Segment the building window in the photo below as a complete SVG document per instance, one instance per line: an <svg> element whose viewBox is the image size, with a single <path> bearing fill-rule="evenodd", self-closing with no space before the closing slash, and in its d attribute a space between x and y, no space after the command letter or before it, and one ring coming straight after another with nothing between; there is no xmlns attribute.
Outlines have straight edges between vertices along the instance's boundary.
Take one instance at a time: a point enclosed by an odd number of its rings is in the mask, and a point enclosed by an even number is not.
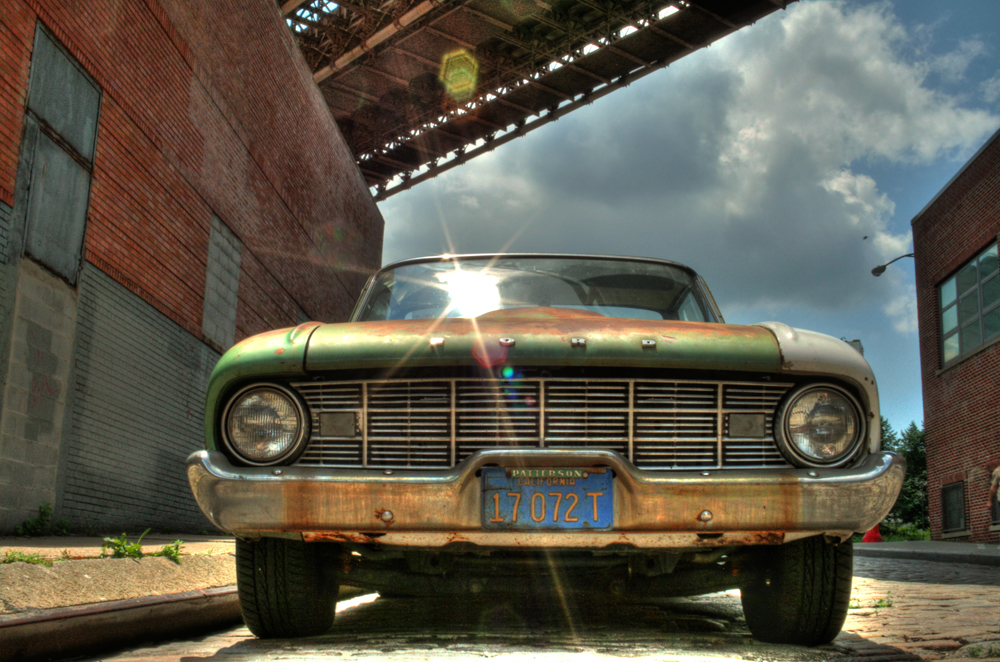
<svg viewBox="0 0 1000 662"><path fill-rule="evenodd" d="M957 273L939 286L940 316L942 335L942 364L946 366L973 352L985 343L1000 337L1000 271L998 267L998 247L995 243L961 268Z"/></svg>
<svg viewBox="0 0 1000 662"><path fill-rule="evenodd" d="M942 519L942 532L947 533L964 531L966 527L965 518L964 482L957 482L942 486L941 497L943 518Z"/></svg>

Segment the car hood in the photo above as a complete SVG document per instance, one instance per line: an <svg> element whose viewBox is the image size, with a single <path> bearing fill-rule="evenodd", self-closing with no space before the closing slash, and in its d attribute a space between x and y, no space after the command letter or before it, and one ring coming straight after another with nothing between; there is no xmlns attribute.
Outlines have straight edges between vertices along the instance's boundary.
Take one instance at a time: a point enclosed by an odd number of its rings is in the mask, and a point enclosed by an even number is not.
<svg viewBox="0 0 1000 662"><path fill-rule="evenodd" d="M659 320L616 319L580 310L557 308L521 308L496 311L472 319L406 320L329 324L318 327L309 339L304 366L307 372L344 369L383 368L405 364L410 367L475 365L490 367L502 364L564 366L606 366L727 370L779 372L782 360L775 334L762 327ZM574 343L574 339L583 339L586 344Z"/></svg>

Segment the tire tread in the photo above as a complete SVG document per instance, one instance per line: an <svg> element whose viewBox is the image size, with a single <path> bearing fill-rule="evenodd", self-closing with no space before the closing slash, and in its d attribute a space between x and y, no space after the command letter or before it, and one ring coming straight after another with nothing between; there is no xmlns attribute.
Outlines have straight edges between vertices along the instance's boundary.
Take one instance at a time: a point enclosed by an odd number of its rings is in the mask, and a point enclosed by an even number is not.
<svg viewBox="0 0 1000 662"><path fill-rule="evenodd" d="M766 642L812 646L830 643L840 631L846 618L850 598L853 569L853 547L851 541L835 545L829 544L821 537L813 537L784 545L773 553L762 574L770 576L770 584L763 577L754 581L740 593L748 626L755 637Z"/></svg>
<svg viewBox="0 0 1000 662"><path fill-rule="evenodd" d="M325 579L319 549L299 541L269 538L256 541L237 540L236 549L238 594L244 619L250 631L260 638L286 638L312 636L326 632L332 626L338 589L335 583Z"/></svg>

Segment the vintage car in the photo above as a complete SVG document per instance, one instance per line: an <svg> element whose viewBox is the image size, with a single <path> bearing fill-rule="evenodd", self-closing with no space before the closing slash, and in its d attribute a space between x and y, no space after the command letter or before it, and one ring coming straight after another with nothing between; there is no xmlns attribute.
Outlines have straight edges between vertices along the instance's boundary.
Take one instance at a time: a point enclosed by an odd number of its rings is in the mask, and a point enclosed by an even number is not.
<svg viewBox="0 0 1000 662"><path fill-rule="evenodd" d="M259 637L311 636L331 628L339 585L354 585L394 596L603 591L611 599L693 595L739 588L748 628L761 641L814 645L829 642L839 633L847 612L852 578L852 534L869 530L889 512L901 487L906 464L898 455L880 451L880 413L875 379L863 355L841 340L777 323L726 325L703 279L686 266L658 259L501 253L414 259L387 266L369 279L349 323L309 323L248 338L223 355L210 380L205 421L206 449L190 455L186 469L196 500L212 523L236 536L238 592L247 625Z"/></svg>

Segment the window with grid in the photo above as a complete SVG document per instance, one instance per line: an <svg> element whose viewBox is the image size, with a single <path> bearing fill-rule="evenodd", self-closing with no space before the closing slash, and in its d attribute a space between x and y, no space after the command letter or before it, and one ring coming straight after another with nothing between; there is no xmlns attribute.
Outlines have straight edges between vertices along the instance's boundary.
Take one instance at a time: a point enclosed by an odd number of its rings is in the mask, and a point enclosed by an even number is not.
<svg viewBox="0 0 1000 662"><path fill-rule="evenodd" d="M939 286L940 316L942 335L942 365L946 366L973 352L985 343L1000 337L1000 270L998 266L998 247L995 243L964 266L953 276Z"/></svg>

